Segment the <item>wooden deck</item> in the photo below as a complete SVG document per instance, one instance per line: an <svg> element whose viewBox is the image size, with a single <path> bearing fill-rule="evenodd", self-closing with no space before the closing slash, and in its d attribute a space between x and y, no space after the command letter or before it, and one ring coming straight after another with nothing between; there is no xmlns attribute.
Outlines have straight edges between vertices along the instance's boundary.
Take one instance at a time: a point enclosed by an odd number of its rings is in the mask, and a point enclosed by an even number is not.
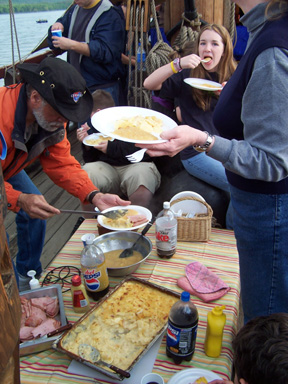
<svg viewBox="0 0 288 384"><path fill-rule="evenodd" d="M59 252L68 240L73 229L80 215L70 214L61 214L47 220L45 243L41 258L42 266L44 270ZM26 169L26 171L36 186L44 196L48 203L58 208L75 209L80 209L80 203L78 199L54 184L44 172L43 172L39 162L36 162ZM17 243L17 239L15 219L15 213L9 211L5 220L5 224L9 237L9 246L11 255L13 259L15 258L18 250ZM71 144L71 153L78 161L82 161L81 143L76 139L76 129L69 128L68 137Z"/></svg>

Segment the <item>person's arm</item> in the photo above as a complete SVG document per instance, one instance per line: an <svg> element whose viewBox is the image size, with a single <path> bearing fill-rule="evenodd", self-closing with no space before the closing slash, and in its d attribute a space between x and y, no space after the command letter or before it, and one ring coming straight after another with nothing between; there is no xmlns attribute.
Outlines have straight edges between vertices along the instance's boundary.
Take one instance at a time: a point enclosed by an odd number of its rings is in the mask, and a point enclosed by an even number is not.
<svg viewBox="0 0 288 384"><path fill-rule="evenodd" d="M162 86L162 83L175 73L177 73L177 69L173 64L169 63L157 69L144 80L144 87L149 90L160 90ZM193 69L199 65L201 61L200 57L194 54L191 54L180 59L180 65L182 69L189 68Z"/></svg>
<svg viewBox="0 0 288 384"><path fill-rule="evenodd" d="M87 43L83 42L79 42L65 37L53 36L52 35L52 40L54 48L60 49L66 51L70 50L82 55L89 57L90 55L90 51L89 46Z"/></svg>
<svg viewBox="0 0 288 384"><path fill-rule="evenodd" d="M241 117L244 125L244 140L240 141L236 140L227 140L220 137L216 137L214 146L209 152L209 156L221 161L226 168L244 177L249 178L274 182L281 180L287 177L288 169L288 132L287 128L288 114L286 90L288 86L288 52L277 48L271 48L261 53L256 60L253 72L251 78L244 94Z"/></svg>

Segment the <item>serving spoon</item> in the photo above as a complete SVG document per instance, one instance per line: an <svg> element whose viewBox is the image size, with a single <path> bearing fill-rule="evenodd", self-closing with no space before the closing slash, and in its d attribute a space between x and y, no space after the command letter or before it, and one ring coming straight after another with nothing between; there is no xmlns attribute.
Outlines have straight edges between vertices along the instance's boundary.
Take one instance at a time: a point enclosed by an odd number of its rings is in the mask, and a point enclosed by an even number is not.
<svg viewBox="0 0 288 384"><path fill-rule="evenodd" d="M153 216L150 222L146 225L142 231L140 236L138 238L133 244L131 247L127 248L120 253L119 258L126 258L132 255L134 250L135 250L136 246L139 241L147 232L153 224L156 218L157 217Z"/></svg>
<svg viewBox="0 0 288 384"><path fill-rule="evenodd" d="M124 216L127 212L127 210L121 209L117 210L113 210L105 213L98 211L88 211L76 210L60 209L60 212L63 213L82 214L90 214L95 216L102 215L109 218L113 220Z"/></svg>
<svg viewBox="0 0 288 384"><path fill-rule="evenodd" d="M115 372L120 374L124 377L128 378L130 377L130 373L119 368L102 360L101 361L101 356L99 351L94 347L88 344L82 343L81 343L78 348L78 352L80 357L93 363L98 363L100 364L108 367Z"/></svg>

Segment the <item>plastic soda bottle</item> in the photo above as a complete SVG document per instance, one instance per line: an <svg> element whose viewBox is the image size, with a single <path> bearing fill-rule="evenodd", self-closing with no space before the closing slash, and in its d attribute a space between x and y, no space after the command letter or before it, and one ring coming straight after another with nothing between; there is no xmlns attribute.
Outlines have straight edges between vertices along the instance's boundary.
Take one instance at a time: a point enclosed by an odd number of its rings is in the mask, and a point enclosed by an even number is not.
<svg viewBox="0 0 288 384"><path fill-rule="evenodd" d="M177 241L177 220L173 212L170 208L170 202L163 202L163 209L158 215L156 219L156 245L157 253L160 258L167 258L167 259L172 257L176 251Z"/></svg>
<svg viewBox="0 0 288 384"><path fill-rule="evenodd" d="M80 260L83 277L86 290L89 296L94 300L98 300L106 294L109 290L109 280L105 261L105 257L101 249L93 244L93 238L88 236L87 235L86 241L86 245L82 251Z"/></svg>
<svg viewBox="0 0 288 384"><path fill-rule="evenodd" d="M141 42L140 41L138 46L137 53L137 68L140 72L141 68L141 54L142 56L142 70L145 71L146 71L145 63L146 59L146 53L143 46L141 46Z"/></svg>
<svg viewBox="0 0 288 384"><path fill-rule="evenodd" d="M181 300L177 301L172 307L169 314L166 341L166 354L174 360L175 364L181 364L182 360L191 361L195 348L198 324L198 312L196 307L190 300L190 293L184 291L181 295Z"/></svg>
<svg viewBox="0 0 288 384"><path fill-rule="evenodd" d="M207 323L206 336L204 346L204 350L206 355L210 357L216 357L220 356L222 348L222 344L224 327L226 322L226 316L223 312L226 306L216 306L207 314Z"/></svg>
<svg viewBox="0 0 288 384"><path fill-rule="evenodd" d="M87 295L86 290L83 284L82 285L81 277L78 275L74 275L71 280L72 285L71 288L71 292L72 298L73 308L76 313L80 313L87 312L90 308L90 304L89 299Z"/></svg>

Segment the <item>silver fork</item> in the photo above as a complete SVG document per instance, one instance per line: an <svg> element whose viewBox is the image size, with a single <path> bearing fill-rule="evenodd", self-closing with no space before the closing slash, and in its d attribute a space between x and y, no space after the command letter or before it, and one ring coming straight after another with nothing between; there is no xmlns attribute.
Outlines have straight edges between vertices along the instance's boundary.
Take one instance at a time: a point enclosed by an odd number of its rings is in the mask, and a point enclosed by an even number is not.
<svg viewBox="0 0 288 384"><path fill-rule="evenodd" d="M135 163L139 162L143 159L144 155L147 150L147 148L142 148L144 149L141 149L137 151L132 154L126 156L126 157L131 163Z"/></svg>

